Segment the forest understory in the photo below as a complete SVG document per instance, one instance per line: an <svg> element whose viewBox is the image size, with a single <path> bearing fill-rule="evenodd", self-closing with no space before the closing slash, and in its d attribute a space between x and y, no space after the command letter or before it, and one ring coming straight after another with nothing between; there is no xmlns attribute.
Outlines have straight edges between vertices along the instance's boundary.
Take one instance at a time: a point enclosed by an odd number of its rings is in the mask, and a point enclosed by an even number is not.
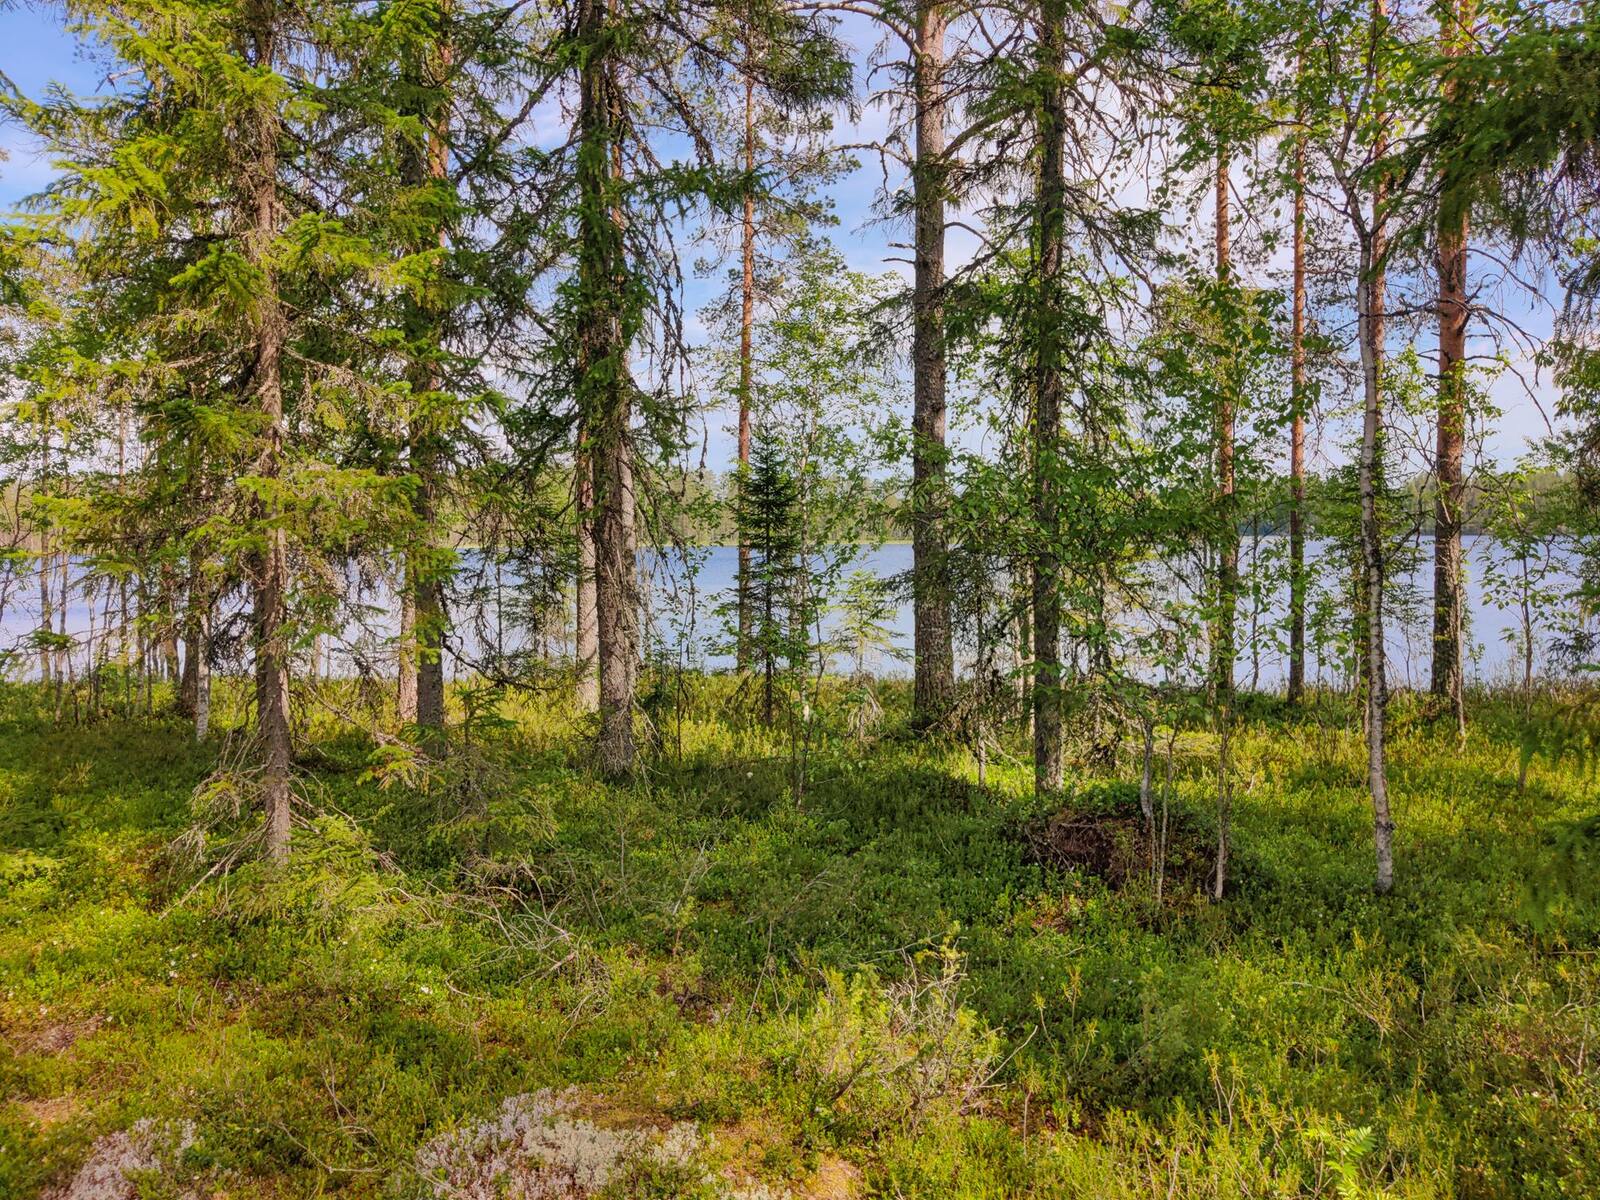
<svg viewBox="0 0 1600 1200"><path fill-rule="evenodd" d="M9 1197L571 1196L1584 1197L1600 1191L1600 1077L1594 1045L1600 923L1592 858L1595 762L1558 734L1597 702L1584 688L1472 693L1465 739L1409 692L1394 696L1388 733L1398 881L1388 897L1372 890L1372 821L1358 716L1348 696L1242 697L1235 736L1232 883L1223 903L1207 898L1215 820L1216 735L1202 724L1156 730L1149 825L1141 812L1142 746L1133 738L1101 769L1070 765L1063 794L1037 800L1022 727L997 738L983 769L961 741L908 734L909 687L880 683L881 723L852 734L844 681L809 743L801 791L791 737L750 719L732 676L684 677L631 783L603 782L590 768L591 723L560 699L507 695L493 720L467 721L453 690L450 755L394 765L383 739L328 714L361 705L354 681L326 681L296 738L294 852L280 869L255 854L245 681L218 678L212 739L200 746L157 688L154 714L56 722L50 693L34 684L0 684L0 1194Z"/></svg>

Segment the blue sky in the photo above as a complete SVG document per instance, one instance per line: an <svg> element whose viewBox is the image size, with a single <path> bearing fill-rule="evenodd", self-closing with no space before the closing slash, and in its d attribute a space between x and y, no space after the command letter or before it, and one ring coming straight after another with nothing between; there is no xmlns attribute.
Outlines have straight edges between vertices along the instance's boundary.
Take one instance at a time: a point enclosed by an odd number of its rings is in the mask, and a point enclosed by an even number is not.
<svg viewBox="0 0 1600 1200"><path fill-rule="evenodd" d="M25 94L37 95L55 81L83 95L105 88L104 71L65 30L53 5L0 9L0 67ZM889 242L905 240L905 232L871 221L871 205L882 178L875 160L837 181L830 193L839 223L830 233L852 267L862 271L906 273L905 265L891 261L905 251L891 248ZM1503 461L1516 457L1529 438L1543 435L1545 427L1540 407L1552 415L1556 398L1545 378L1534 387L1537 404L1520 380L1508 374L1495 384L1492 395L1504 412L1488 441L1489 453ZM0 146L7 150L10 160L0 163L0 209L8 209L49 182L50 165L15 127L0 125ZM1545 282L1546 303L1539 303L1511 288L1497 299L1518 324L1540 334L1549 328L1552 288ZM858 143L882 133L888 120L882 108L866 107L856 122L841 121L840 140ZM732 441L715 416L709 418L708 462L716 466L731 457ZM858 59L864 62L876 39L868 23L852 17L843 32L857 43ZM689 279L685 299L691 314L720 283ZM950 248L951 264L959 264L970 252L971 238L956 232ZM1418 343L1419 352L1432 353L1431 341L1425 332ZM1339 456L1330 439L1323 448L1326 462ZM1474 351L1487 352L1486 340L1480 337ZM1193 223L1183 221L1191 231L1205 218L1202 213Z"/></svg>
<svg viewBox="0 0 1600 1200"><path fill-rule="evenodd" d="M38 96L50 83L60 81L78 93L93 93L103 72L96 71L74 38L65 31L58 15L31 7L0 9L0 68L25 95ZM7 208L50 181L50 167L13 126L0 127L0 144L9 152L9 161L0 164L0 204Z"/></svg>

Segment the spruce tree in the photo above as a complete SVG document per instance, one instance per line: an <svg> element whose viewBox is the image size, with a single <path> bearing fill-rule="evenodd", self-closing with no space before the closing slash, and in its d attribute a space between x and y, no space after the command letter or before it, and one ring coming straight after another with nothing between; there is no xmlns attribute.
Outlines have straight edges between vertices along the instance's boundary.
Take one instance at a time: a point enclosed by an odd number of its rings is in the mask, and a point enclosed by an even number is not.
<svg viewBox="0 0 1600 1200"><path fill-rule="evenodd" d="M336 4L241 0L202 6L157 0L73 6L84 32L99 36L123 67L123 85L104 101L83 102L64 96L18 108L62 164L38 220L68 255L84 290L74 331L81 353L60 358L59 381L115 404L138 403L157 473L148 478L183 512L193 630L203 628L209 600L239 582L249 591L258 763L266 855L279 863L288 855L291 821L293 670L312 613L342 600L342 588L327 592L352 544L395 541L401 496L371 464L339 461L342 433L383 394L349 348L372 333L357 317L381 272L383 245L323 198L340 195L345 148L372 138L379 116L330 86L371 50L376 26ZM195 635L191 654L209 653Z"/></svg>
<svg viewBox="0 0 1600 1200"><path fill-rule="evenodd" d="M805 653L805 620L796 621L795 602L796 589L803 569L798 484L780 439L763 423L754 434L750 463L743 471L735 502L735 521L742 541L750 547L749 573L744 586L750 609L749 644L762 681L762 720L769 726L774 723L782 675L797 661L803 661Z"/></svg>

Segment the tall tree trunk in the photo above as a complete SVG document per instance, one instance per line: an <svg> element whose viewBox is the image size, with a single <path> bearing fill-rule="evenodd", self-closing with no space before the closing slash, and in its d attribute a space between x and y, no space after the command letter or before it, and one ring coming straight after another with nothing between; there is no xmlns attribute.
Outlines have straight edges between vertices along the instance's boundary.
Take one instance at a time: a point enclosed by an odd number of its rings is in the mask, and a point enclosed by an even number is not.
<svg viewBox="0 0 1600 1200"><path fill-rule="evenodd" d="M574 464L575 508L577 512L577 536L578 568L575 599L575 659L577 675L577 701L580 712L595 713L599 705L598 646L598 620L596 609L593 467L581 429Z"/></svg>
<svg viewBox="0 0 1600 1200"><path fill-rule="evenodd" d="M1436 483L1434 546L1434 619L1431 693L1446 704L1459 730L1464 728L1463 681L1463 558L1462 551L1466 336L1470 304L1466 288L1468 220L1465 208L1454 214L1447 203L1438 226L1439 395L1437 417L1435 473ZM1474 0L1445 0L1440 35L1446 58L1464 54L1474 11ZM1447 83L1447 99L1458 89Z"/></svg>
<svg viewBox="0 0 1600 1200"><path fill-rule="evenodd" d="M164 679L176 689L180 673L180 659L178 633L178 620L175 613L178 592L175 573L171 565L164 565L159 572L160 596L159 603L162 619L159 641L162 661L162 672Z"/></svg>
<svg viewBox="0 0 1600 1200"><path fill-rule="evenodd" d="M601 462L600 517L596 524L597 601L601 723L596 757L602 774L618 778L632 771L636 752L632 708L637 675L637 648L638 590L631 511L634 501L631 455L626 433L627 405L625 399L612 419L622 430Z"/></svg>
<svg viewBox="0 0 1600 1200"><path fill-rule="evenodd" d="M42 683L49 685L53 680L53 666L54 656L50 646L50 638L53 633L53 617L51 605L50 578L52 563L45 548L48 544L46 532L42 529L39 534L40 551L38 572L40 600L40 645L39 660Z"/></svg>
<svg viewBox="0 0 1600 1200"><path fill-rule="evenodd" d="M1287 693L1291 704L1303 697L1305 682L1306 594L1305 551L1305 425L1307 390L1307 371L1305 341L1307 312L1306 277L1306 204L1305 185L1306 135L1297 135L1294 154L1292 328L1291 365L1291 412L1289 547L1290 595L1290 637Z"/></svg>
<svg viewBox="0 0 1600 1200"><path fill-rule="evenodd" d="M195 741L203 742L208 735L211 712L211 669L207 656L209 649L207 645L202 651L197 661L197 678L192 723ZM207 614L203 629L202 638L209 638L210 619Z"/></svg>
<svg viewBox="0 0 1600 1200"><path fill-rule="evenodd" d="M1392 842L1393 827L1388 806L1385 752L1387 701L1384 642L1384 563L1377 500L1381 463L1382 420L1380 382L1384 313L1383 284L1373 265L1377 254L1367 247L1362 254L1361 352L1363 375L1364 413L1359 478L1363 582L1365 691L1369 789L1373 800L1375 821L1376 891L1389 892L1393 881Z"/></svg>
<svg viewBox="0 0 1600 1200"><path fill-rule="evenodd" d="M1386 297L1383 192L1381 185L1374 188L1371 223L1366 237L1361 238L1358 318L1364 401L1362 438L1358 476L1362 554L1368 782L1374 810L1375 891L1387 894L1393 886L1393 827L1388 799L1385 751L1387 704L1384 613L1385 567L1378 498L1383 476L1382 372L1385 350ZM1384 0L1373 0L1372 11L1375 26L1386 20ZM1380 159L1386 151L1381 136L1375 152Z"/></svg>
<svg viewBox="0 0 1600 1200"><path fill-rule="evenodd" d="M1225 379L1218 402L1216 436L1219 537L1217 599L1213 646L1213 684L1219 740L1218 777L1218 838L1212 897L1219 902L1225 894L1230 847L1232 795L1232 745L1236 660L1235 623L1237 602L1239 541L1235 508L1235 434L1236 402L1231 362L1222 364ZM1215 254L1218 283L1225 287L1232 284L1231 257L1231 158L1225 145L1219 145L1215 174Z"/></svg>
<svg viewBox="0 0 1600 1200"><path fill-rule="evenodd" d="M1031 568L1025 580L1019 571L1013 575L1010 582L1013 595L1014 617L1013 665L1015 674L1015 695L1018 715L1024 737L1032 741L1034 728L1031 684L1032 660L1032 605Z"/></svg>
<svg viewBox="0 0 1600 1200"><path fill-rule="evenodd" d="M209 660L209 642L211 598L205 587L197 559L191 557L184 622L184 656L182 677L179 689L179 712L192 722L196 741L203 741L209 728L211 678Z"/></svg>
<svg viewBox="0 0 1600 1200"><path fill-rule="evenodd" d="M581 0L578 21L578 36L587 49L580 75L578 178L580 194L579 297L579 402L592 454L595 507L594 534L600 729L596 747L597 765L602 774L616 778L632 771L636 753L632 714L638 610L633 521L634 490L630 447L631 394L624 329L627 277L622 221L617 195L618 99L613 67L606 53L606 13L601 0Z"/></svg>
<svg viewBox="0 0 1600 1200"><path fill-rule="evenodd" d="M241 163L244 204L251 222L244 239L245 256L262 278L249 313L255 359L250 388L266 427L255 472L264 480L263 498L255 503L254 521L265 527L264 548L255 554L252 562L258 735L262 745L266 853L275 863L285 862L289 854L291 807L290 662L286 606L289 581L287 536L276 516L280 503L274 494L282 475L286 436L281 371L288 332L271 263L272 246L279 229L278 181L279 119L274 110L259 105L246 117L246 159ZM273 0L262 0L253 7L250 37L253 62L258 69L270 69L275 61L278 7Z"/></svg>
<svg viewBox="0 0 1600 1200"><path fill-rule="evenodd" d="M197 559L191 553L182 626L182 636L184 652L176 704L178 714L186 719L193 719L196 706L200 660L204 652L200 632L201 619L199 589L199 571Z"/></svg>
<svg viewBox="0 0 1600 1200"><path fill-rule="evenodd" d="M648 627L649 595L639 584L638 565L638 510L631 440L624 439L619 466L624 482L618 516L622 522L625 568L621 576L628 590L625 595L630 619L626 627L627 641L625 662L627 667L627 692L630 711L633 697L637 694L639 677L642 666L642 633Z"/></svg>
<svg viewBox="0 0 1600 1200"><path fill-rule="evenodd" d="M763 724L769 728L773 726L775 718L775 696L776 652L772 645L772 635L777 627L775 609L777 598L776 583L768 578L763 587L763 710ZM772 523L769 517L763 520L763 567L770 572L771 550L774 543Z"/></svg>
<svg viewBox="0 0 1600 1200"><path fill-rule="evenodd" d="M744 91L744 165L747 176L743 205L741 237L741 311L739 360L737 445L740 487L749 466L752 434L753 342L755 290L755 202L753 184L756 152L754 78L749 72L747 63ZM738 594L736 665L741 673L749 669L752 612L750 602L751 548L743 531L739 533L737 590ZM750 56L750 48L747 43L747 61Z"/></svg>
<svg viewBox="0 0 1600 1200"><path fill-rule="evenodd" d="M1033 687L1035 788L1041 794L1059 790L1062 783L1062 687L1060 649L1061 614L1059 545L1060 527L1057 454L1064 392L1061 303L1066 201L1065 158L1066 117L1062 92L1065 58L1065 33L1058 3L1045 4L1039 32L1046 77L1039 113L1040 165L1037 220L1039 293L1032 443L1035 540L1032 589L1035 678Z"/></svg>
<svg viewBox="0 0 1600 1200"><path fill-rule="evenodd" d="M618 303L617 337L620 386L613 400L618 431L613 470L619 484L616 492L615 511L620 528L622 569L618 571L619 589L616 596L623 609L621 628L623 639L619 649L623 656L626 721L630 747L633 735L632 707L642 666L642 638L648 622L649 596L639 585L638 560L638 510L631 434L633 383L628 359L630 340L621 317L627 269L622 239L626 219L619 196L624 167L620 138L615 138L612 147L612 176L619 197L611 208L612 221L618 233L614 285ZM622 130L621 92L613 86L611 129ZM614 13L616 0L609 0Z"/></svg>
<svg viewBox="0 0 1600 1200"><path fill-rule="evenodd" d="M424 549L407 557L405 584L412 618L410 669L415 673L408 689L402 678L402 699L410 699L411 713L401 715L426 730L439 731L445 726L443 643L446 617L443 590L437 559L437 509L445 451L439 417L427 411L437 406L429 395L437 390L440 378L431 358L442 340L444 315L434 297L426 293L410 304L407 320L413 352L409 381L414 399L408 434L409 467L417 482L412 505ZM424 145L412 149L405 169L410 185L446 187L448 175L449 100L446 89L452 51L441 27L435 52L421 70L436 77L427 81L431 110L421 114L427 131ZM442 223L417 244L418 251L445 246L448 232ZM449 2L440 5L439 21L449 20Z"/></svg>
<svg viewBox="0 0 1600 1200"><path fill-rule="evenodd" d="M54 680L54 656L51 645L54 628L50 577L53 566L48 527L41 524L37 532L38 542L40 621L39 659L42 683L49 686ZM41 489L46 488L50 464L50 428L47 410L41 404L39 411L40 445L40 468L38 480Z"/></svg>
<svg viewBox="0 0 1600 1200"><path fill-rule="evenodd" d="M56 709L55 720L60 721L63 686L71 686L73 674L70 643L67 638L71 587L69 554L64 547L59 547L55 557L56 583L56 639L59 648L54 652L55 665ZM124 675L125 686L131 689L132 684L131 671ZM128 709L131 716L131 701Z"/></svg>
<svg viewBox="0 0 1600 1200"><path fill-rule="evenodd" d="M416 723L425 730L439 731L445 727L445 688L443 654L443 636L446 617L443 599L443 584L437 576L437 566L430 564L421 578L413 578L416 644L418 659L416 666ZM422 529L431 530L437 519L436 507L437 459L425 451L423 457L426 464L418 468L414 465L423 481L415 497L415 510Z"/></svg>
<svg viewBox="0 0 1600 1200"><path fill-rule="evenodd" d="M130 631L136 633L138 642L142 643L142 631L136 631L131 611L129 580L124 574L118 581L120 600L120 631L122 667L131 674L134 660L129 650ZM128 412L125 404L118 404L118 494L125 494L126 462L126 451L128 435ZM63 589L62 593L63 599L67 592Z"/></svg>
<svg viewBox="0 0 1600 1200"><path fill-rule="evenodd" d="M914 216L912 493L910 497L913 553L914 725L925 729L943 723L954 697L954 660L946 530L946 375L944 275L947 166L945 159L945 46L947 19L942 0L917 0L913 72L916 154L912 172Z"/></svg>
<svg viewBox="0 0 1600 1200"><path fill-rule="evenodd" d="M402 725L416 724L417 715L417 670L416 599L412 583L412 569L409 561L403 565L400 589L400 624L397 659L397 718Z"/></svg>

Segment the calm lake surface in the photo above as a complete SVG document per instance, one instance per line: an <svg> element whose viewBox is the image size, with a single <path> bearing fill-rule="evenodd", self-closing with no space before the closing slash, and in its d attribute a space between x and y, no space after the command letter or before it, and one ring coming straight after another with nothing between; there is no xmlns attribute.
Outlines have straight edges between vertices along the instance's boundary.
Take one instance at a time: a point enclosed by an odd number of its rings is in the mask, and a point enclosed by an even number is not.
<svg viewBox="0 0 1600 1200"><path fill-rule="evenodd" d="M1520 613L1515 605L1503 606L1484 584L1489 562L1503 559L1506 551L1488 536L1463 537L1467 566L1467 637L1472 676L1486 682L1517 677L1521 678ZM1387 642L1391 685L1427 687L1431 658L1432 542L1424 539L1419 568L1393 580ZM1251 600L1240 597L1238 680L1245 687L1256 673L1260 688L1282 687L1288 663L1275 642L1286 641L1287 585L1267 589L1260 599L1255 643L1251 642ZM729 545L706 548L694 580L700 607L699 639L708 643L721 635L713 609L734 586L738 551ZM864 548L849 569L865 569L884 579L900 578L912 569L912 547L907 543L892 543L876 548ZM872 668L880 674L909 674L913 618L909 603L900 604L889 622L904 659L878 657ZM1325 542L1308 542L1306 554L1314 591L1333 585L1340 567L1325 560L1331 546ZM1562 565L1542 583L1569 604L1575 577ZM1257 551L1264 559L1287 554L1286 539L1273 535L1260 537ZM715 669L732 666L731 657L702 644L698 664ZM1408 590L1421 598L1416 626L1402 621L1400 610ZM1536 671L1546 668L1546 649L1536 628ZM1244 537L1241 548L1242 568L1251 563L1252 539ZM1546 636L1555 613L1547 610L1536 615ZM1321 677L1332 682L1337 666L1324 663ZM824 619L825 633L837 623ZM1317 666L1308 656L1308 675Z"/></svg>
<svg viewBox="0 0 1600 1200"><path fill-rule="evenodd" d="M649 636L655 650L686 667L713 670L731 667L723 616L716 611L731 595L737 568L737 548L717 545L692 551L692 572L681 556L644 556L640 567L650 581ZM1505 560L1505 551L1488 536L1466 537L1469 669L1476 679L1493 682L1521 676L1521 615L1512 597L1485 587L1490 563ZM1430 659L1432 566L1430 541L1424 540L1418 570L1392 580L1388 640L1391 684L1426 687ZM1287 586L1265 587L1255 600L1242 595L1239 611L1239 686L1281 687L1286 667L1280 644L1287 605ZM324 639L324 668L335 672L378 667L391 653L399 621L391 592L381 583L367 584L359 610L348 617L341 637ZM452 673L464 673L486 646L560 656L570 653L570 617L533 638L510 604L503 613L491 603L474 622L458 624ZM20 574L5 587L0 624L0 649L19 651L7 669L15 677L37 676L37 654L25 652L39 621L38 577ZM903 577L913 565L909 543L861 548L839 574L841 579L857 568L888 580ZM1572 594L1572 573L1559 563L1541 583L1554 597L1537 615L1535 670L1546 670L1549 629ZM902 603L884 623L892 631L895 653L873 655L868 665L880 675L908 674L913 630L909 603ZM75 670L82 672L84 642L99 637L106 620L104 591L97 597L94 616L75 585L66 628L80 645ZM1327 544L1312 542L1306 548L1313 593L1336 585L1343 567L1327 559ZM1248 569L1253 551L1266 558L1286 552L1282 538L1243 539L1240 561ZM1319 662L1308 657L1308 674L1335 683L1337 664ZM1405 597L1409 591L1421 600L1407 621ZM1171 586L1181 593L1189 582L1170 571ZM831 614L823 619L824 634L834 633L838 618Z"/></svg>

